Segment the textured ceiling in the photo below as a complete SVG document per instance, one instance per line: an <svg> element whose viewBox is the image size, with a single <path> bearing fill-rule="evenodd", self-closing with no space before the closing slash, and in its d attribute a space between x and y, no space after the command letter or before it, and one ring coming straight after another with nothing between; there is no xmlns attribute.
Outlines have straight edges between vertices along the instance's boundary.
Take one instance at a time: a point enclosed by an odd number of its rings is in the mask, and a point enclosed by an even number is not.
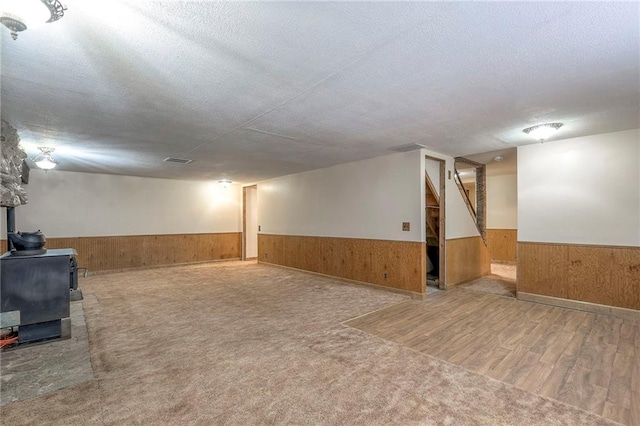
<svg viewBox="0 0 640 426"><path fill-rule="evenodd" d="M15 42L2 27L1 115L17 128L31 156L38 145L55 145L59 169L185 179L228 179L246 183L281 175L388 154L393 147L415 143L449 155L466 155L504 149L532 141L520 129L545 121L565 122L556 139L621 130L640 127L640 5L636 2L541 2L315 3L140 1L65 0L68 11L62 20L23 32ZM183 165L161 162L166 156L194 159L193 164Z"/></svg>

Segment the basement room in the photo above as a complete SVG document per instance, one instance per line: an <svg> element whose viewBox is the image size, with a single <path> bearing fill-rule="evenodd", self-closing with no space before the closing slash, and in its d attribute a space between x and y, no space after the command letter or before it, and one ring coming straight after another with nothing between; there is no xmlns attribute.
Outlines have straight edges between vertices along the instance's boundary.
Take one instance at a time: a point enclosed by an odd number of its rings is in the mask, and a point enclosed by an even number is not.
<svg viewBox="0 0 640 426"><path fill-rule="evenodd" d="M0 420L5 425L623 425L640 426L640 8L639 2L429 2L0 0Z"/></svg>

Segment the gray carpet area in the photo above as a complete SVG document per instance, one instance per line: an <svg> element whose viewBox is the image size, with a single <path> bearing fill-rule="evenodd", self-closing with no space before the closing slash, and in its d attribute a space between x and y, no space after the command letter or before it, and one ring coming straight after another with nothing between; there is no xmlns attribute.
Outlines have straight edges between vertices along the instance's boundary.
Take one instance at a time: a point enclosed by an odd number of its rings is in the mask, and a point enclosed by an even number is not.
<svg viewBox="0 0 640 426"><path fill-rule="evenodd" d="M4 405L0 410L3 424L106 425L141 424L247 425L251 424L474 425L584 425L611 424L602 418L561 403L544 398L343 325L344 321L404 300L405 296L275 267L237 262L227 262L92 276L81 282L95 379L27 400Z"/></svg>

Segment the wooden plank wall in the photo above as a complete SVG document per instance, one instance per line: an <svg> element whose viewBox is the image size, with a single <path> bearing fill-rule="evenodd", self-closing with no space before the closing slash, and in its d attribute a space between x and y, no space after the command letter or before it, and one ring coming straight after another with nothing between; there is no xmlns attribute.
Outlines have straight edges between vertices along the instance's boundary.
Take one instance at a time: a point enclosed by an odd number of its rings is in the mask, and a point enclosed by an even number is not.
<svg viewBox="0 0 640 426"><path fill-rule="evenodd" d="M322 237L258 234L258 261L275 264L318 273L419 293L425 292L426 276L426 248L424 243L380 240Z"/></svg>
<svg viewBox="0 0 640 426"><path fill-rule="evenodd" d="M456 285L490 274L491 268L489 253L480 236L475 237L471 237L446 240L446 287L450 288Z"/></svg>
<svg viewBox="0 0 640 426"><path fill-rule="evenodd" d="M517 254L517 229L487 229L487 239L490 258L492 260L507 262L516 262Z"/></svg>
<svg viewBox="0 0 640 426"><path fill-rule="evenodd" d="M518 242L518 278L517 291L521 292L631 309L640 309L640 247L617 247Z"/></svg>
<svg viewBox="0 0 640 426"><path fill-rule="evenodd" d="M75 248L78 253L78 266L89 268L89 272L127 269L237 258L241 258L241 233L230 233L184 234L127 236L74 237L62 238L47 238L46 248ZM6 252L6 240L3 240L3 246Z"/></svg>

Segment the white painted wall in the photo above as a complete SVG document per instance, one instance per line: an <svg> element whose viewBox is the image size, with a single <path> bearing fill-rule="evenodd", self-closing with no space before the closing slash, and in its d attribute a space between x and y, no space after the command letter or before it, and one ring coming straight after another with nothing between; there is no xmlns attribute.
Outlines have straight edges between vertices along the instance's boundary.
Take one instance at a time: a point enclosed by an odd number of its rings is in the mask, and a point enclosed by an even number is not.
<svg viewBox="0 0 640 426"><path fill-rule="evenodd" d="M487 210L487 229L517 229L517 174L508 174L510 175L488 176L486 180Z"/></svg>
<svg viewBox="0 0 640 426"><path fill-rule="evenodd" d="M473 182L463 182L463 185L464 189L468 191L468 196L472 206L477 212L477 205L476 201L477 195L477 190L475 181Z"/></svg>
<svg viewBox="0 0 640 426"><path fill-rule="evenodd" d="M640 246L640 129L603 134L518 147L518 241L607 245Z"/></svg>
<svg viewBox="0 0 640 426"><path fill-rule="evenodd" d="M452 239L476 236L480 236L472 217L453 178L454 168L454 158L438 153L424 149L421 149L420 154L424 160L425 155L445 160L446 162L445 181L445 214L446 218L445 227L445 231L446 239ZM423 174L425 169L433 181L433 174L437 173L435 169L426 166L426 161L422 161L422 176ZM426 235L424 211L422 219L423 235ZM424 181L422 187L422 194L424 194ZM449 170L451 173L451 179L449 179Z"/></svg>
<svg viewBox="0 0 640 426"><path fill-rule="evenodd" d="M258 257L258 216L257 193L257 187L248 187L246 190L246 239L245 254L247 258Z"/></svg>
<svg viewBox="0 0 640 426"><path fill-rule="evenodd" d="M16 229L20 231L42 230L46 237L137 235L196 233L241 232L241 190L238 184L225 189L216 182L166 180L114 175L68 172L53 170L47 173L36 169L31 169L29 184L25 186L30 203L16 208ZM2 235L6 234L6 221L2 218Z"/></svg>
<svg viewBox="0 0 640 426"><path fill-rule="evenodd" d="M433 185L435 191L438 196L440 196L440 162L432 159L427 158L425 161L425 168L428 175Z"/></svg>
<svg viewBox="0 0 640 426"><path fill-rule="evenodd" d="M446 163L446 169L453 171L454 158L424 149L390 155L282 177L258 183L259 221L262 233L290 235L325 236L424 242L426 234L424 194L425 190L425 169L434 183L439 186L439 168L437 161L428 162L425 156L444 159ZM446 181L446 239L480 235L455 183L452 179ZM402 224L406 221L412 223L410 232L402 231Z"/></svg>
<svg viewBox="0 0 640 426"><path fill-rule="evenodd" d="M342 237L410 241L424 241L424 162L419 150L395 154L272 179L258 184L259 218L262 233L271 234ZM411 222L411 231L402 231L402 222Z"/></svg>

